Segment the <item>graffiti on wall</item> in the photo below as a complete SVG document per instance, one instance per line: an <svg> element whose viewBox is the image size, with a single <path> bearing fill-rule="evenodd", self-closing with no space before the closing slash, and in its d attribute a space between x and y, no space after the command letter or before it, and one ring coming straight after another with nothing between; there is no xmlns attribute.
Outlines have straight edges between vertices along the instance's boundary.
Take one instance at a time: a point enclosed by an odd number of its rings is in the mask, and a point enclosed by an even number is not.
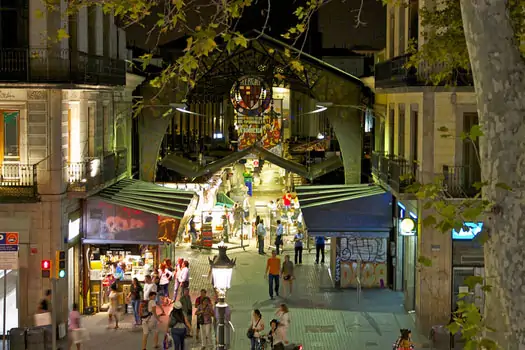
<svg viewBox="0 0 525 350"><path fill-rule="evenodd" d="M340 284L342 288L356 287L358 282L358 276L363 288L384 288L387 280L387 238L366 238L355 236L341 238L339 248L337 252L340 259Z"/></svg>

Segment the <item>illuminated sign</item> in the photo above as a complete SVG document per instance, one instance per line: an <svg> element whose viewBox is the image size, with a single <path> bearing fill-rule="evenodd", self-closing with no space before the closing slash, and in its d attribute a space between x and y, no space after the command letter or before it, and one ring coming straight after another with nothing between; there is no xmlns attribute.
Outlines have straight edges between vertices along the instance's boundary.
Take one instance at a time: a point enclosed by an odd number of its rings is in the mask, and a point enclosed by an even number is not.
<svg viewBox="0 0 525 350"><path fill-rule="evenodd" d="M452 230L452 239L455 240L471 240L479 234L482 230L483 226L483 222L477 222L479 223L471 222L465 222L459 232L455 229Z"/></svg>

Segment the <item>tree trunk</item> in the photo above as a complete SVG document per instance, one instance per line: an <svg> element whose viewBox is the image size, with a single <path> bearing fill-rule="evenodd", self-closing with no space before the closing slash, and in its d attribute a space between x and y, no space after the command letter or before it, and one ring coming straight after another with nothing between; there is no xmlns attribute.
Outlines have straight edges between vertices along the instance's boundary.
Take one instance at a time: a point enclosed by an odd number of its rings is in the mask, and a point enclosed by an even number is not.
<svg viewBox="0 0 525 350"><path fill-rule="evenodd" d="M525 65L521 57L506 10L506 0L461 0L461 7L467 45L471 62L477 97L478 112L484 135L480 140L481 163L483 180L490 183L484 190L484 197L495 204L495 208L482 218L490 238L484 246L486 283L492 286L493 290L487 294L484 316L490 326L497 330L496 334L488 334L504 349L523 349L525 345L525 203L524 199L525 177ZM503 183L513 188L512 192L498 188L497 183Z"/></svg>

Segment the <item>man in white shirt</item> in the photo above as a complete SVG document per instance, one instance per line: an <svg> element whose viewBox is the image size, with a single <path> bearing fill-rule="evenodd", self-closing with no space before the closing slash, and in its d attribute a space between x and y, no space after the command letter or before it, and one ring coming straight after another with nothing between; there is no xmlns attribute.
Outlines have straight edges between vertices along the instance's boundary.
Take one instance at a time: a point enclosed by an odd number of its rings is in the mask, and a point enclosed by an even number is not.
<svg viewBox="0 0 525 350"><path fill-rule="evenodd" d="M149 298L150 293L153 292L157 293L157 288L156 284L152 282L152 279L150 275L146 275L148 276L145 276L145 281L143 291L143 299L147 301Z"/></svg>
<svg viewBox="0 0 525 350"><path fill-rule="evenodd" d="M184 261L182 264L182 268L181 269L177 275L177 278L180 286L181 294L182 296L182 291L187 288L189 288L189 270L188 265L189 265L188 261ZM177 296L174 296L175 300Z"/></svg>
<svg viewBox="0 0 525 350"><path fill-rule="evenodd" d="M264 238L266 234L266 229L264 225L263 221L262 219L258 225L257 224L256 230L258 241L258 248L259 254L264 255Z"/></svg>
<svg viewBox="0 0 525 350"><path fill-rule="evenodd" d="M275 242L276 250L276 254L279 255L280 250L279 248L283 246L283 240L284 228L280 220L277 220L276 238Z"/></svg>

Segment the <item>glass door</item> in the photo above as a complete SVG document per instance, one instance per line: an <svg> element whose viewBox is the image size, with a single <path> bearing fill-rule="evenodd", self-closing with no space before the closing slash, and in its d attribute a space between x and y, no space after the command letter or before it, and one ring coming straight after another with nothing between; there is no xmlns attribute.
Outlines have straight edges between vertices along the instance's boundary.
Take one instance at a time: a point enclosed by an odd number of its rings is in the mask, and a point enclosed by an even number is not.
<svg viewBox="0 0 525 350"><path fill-rule="evenodd" d="M18 270L0 270L0 334L3 334L4 324L3 315L4 311L3 307L4 303L4 298L6 298L6 319L5 326L6 334L11 329L19 326L18 297ZM4 296L4 283L6 283L6 290L7 292Z"/></svg>

